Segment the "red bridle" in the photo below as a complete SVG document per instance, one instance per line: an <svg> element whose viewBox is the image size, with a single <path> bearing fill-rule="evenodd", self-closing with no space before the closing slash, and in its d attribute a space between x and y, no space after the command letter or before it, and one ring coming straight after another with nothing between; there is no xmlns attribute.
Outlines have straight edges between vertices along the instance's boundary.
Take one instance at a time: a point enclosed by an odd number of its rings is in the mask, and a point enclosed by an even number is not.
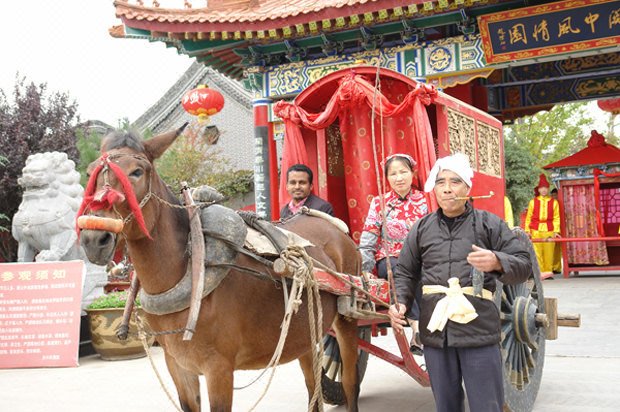
<svg viewBox="0 0 620 412"><path fill-rule="evenodd" d="M83 200L76 217L82 216L86 211L109 210L116 204L126 200L133 216L142 231L148 238L152 239L146 227L140 205L138 202L132 186L129 180L121 168L112 159L125 155L121 154L111 156L106 152L99 158L100 162L94 170L91 175L85 191ZM118 191L113 188L106 182L101 190L95 192L98 175L102 171L107 172L108 168L112 171L120 183L124 193Z"/></svg>

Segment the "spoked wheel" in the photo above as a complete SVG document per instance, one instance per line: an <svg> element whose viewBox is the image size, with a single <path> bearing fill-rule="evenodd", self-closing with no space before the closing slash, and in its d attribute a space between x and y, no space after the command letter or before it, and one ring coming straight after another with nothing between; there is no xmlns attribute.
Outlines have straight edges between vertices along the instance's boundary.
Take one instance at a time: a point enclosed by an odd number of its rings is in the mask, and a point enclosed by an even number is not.
<svg viewBox="0 0 620 412"><path fill-rule="evenodd" d="M527 282L516 285L504 285L498 282L498 287L494 296L496 305L500 308L501 328L501 349L502 353L505 397L504 411L521 412L532 410L541 382L545 351L546 321L544 299L539 267L532 244L527 235L521 228L514 228L514 233L526 247L530 254L533 271Z"/></svg>
<svg viewBox="0 0 620 412"><path fill-rule="evenodd" d="M342 365L339 347L336 338L331 335L326 335L323 340L324 347L323 368L322 378L321 382L322 386L323 399L325 403L337 405L342 405L346 403L346 399L341 380L342 370ZM358 348L358 357L357 366L359 383L361 384L367 367L368 357L368 353ZM371 329L368 327L362 327L358 329L358 337L369 343L371 339Z"/></svg>

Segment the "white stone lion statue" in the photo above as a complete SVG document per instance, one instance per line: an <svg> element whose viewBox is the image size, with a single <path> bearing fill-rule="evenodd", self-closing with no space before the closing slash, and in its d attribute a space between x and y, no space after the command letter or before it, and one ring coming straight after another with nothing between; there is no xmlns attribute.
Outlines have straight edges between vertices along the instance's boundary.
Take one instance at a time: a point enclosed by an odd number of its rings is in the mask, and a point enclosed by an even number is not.
<svg viewBox="0 0 620 412"><path fill-rule="evenodd" d="M75 163L69 159L66 153L56 152L31 154L27 159L18 182L24 191L22 201L12 223L12 235L18 242L18 262L84 260L86 267L86 275L83 286L82 309L86 307L92 300L103 293L103 287L107 282L107 274L104 267L91 264L86 258L83 250L77 241L76 224L76 215L82 200L83 189L79 182L81 176L75 169Z"/></svg>
<svg viewBox="0 0 620 412"><path fill-rule="evenodd" d="M68 158L66 153L57 152L36 153L29 156L18 182L24 191L22 201L12 223L12 235L19 242L18 251L18 262L47 261L56 261L80 259L84 257L76 241L75 218L82 199L83 189L79 183L80 175L75 169L75 163Z"/></svg>

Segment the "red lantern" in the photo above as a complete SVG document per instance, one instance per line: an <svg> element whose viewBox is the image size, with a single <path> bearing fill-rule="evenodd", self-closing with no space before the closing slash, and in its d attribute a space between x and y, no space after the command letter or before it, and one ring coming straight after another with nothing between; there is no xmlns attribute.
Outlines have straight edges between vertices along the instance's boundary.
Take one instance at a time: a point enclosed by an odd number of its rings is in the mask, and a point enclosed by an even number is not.
<svg viewBox="0 0 620 412"><path fill-rule="evenodd" d="M216 90L209 88L205 85L199 85L197 88L186 92L182 99L182 105L187 113L198 116L200 120L206 120L210 116L215 114L221 111L224 105L224 99L221 93Z"/></svg>
<svg viewBox="0 0 620 412"><path fill-rule="evenodd" d="M620 98L610 98L612 99L598 100L597 103L600 109L605 111L610 112L614 115L620 114Z"/></svg>

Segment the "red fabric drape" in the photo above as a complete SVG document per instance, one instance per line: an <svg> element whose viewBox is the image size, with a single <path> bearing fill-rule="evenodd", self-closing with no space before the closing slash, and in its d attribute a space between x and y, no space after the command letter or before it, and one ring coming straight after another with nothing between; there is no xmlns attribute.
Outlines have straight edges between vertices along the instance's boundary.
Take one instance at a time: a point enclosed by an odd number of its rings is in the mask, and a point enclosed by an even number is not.
<svg viewBox="0 0 620 412"><path fill-rule="evenodd" d="M354 239L358 239L372 196L378 193L373 152L376 151L379 162L387 155L397 152L410 153L418 163L418 181L413 184L422 187L435 160L435 153L431 127L424 106L431 104L437 93L433 85L417 83L413 89L404 83L400 87L382 83L381 89L389 91L387 96L377 89L363 76L352 73L343 77L338 88L331 97L322 113L310 113L293 103L279 101L273 111L285 121L285 137L282 160L279 199L281 207L289 200L286 191L286 170L291 164L308 162L305 150L300 150L304 145L300 126L315 130L326 128L339 118L345 168L346 194L349 210L349 222ZM372 111L374 107L375 117L375 147L372 143ZM434 208L435 197L428 197L429 204ZM378 170L382 177L384 171Z"/></svg>
<svg viewBox="0 0 620 412"><path fill-rule="evenodd" d="M598 208L598 200L592 202L593 197L598 198L594 193L595 189L594 185L588 184L584 185L575 185L567 186L562 188L562 193L564 204L566 237L592 237L605 236L604 232L599 232L597 220ZM569 242L566 244L569 264L591 264L604 265L609 264L609 259L605 242L601 241L594 241L590 242Z"/></svg>

